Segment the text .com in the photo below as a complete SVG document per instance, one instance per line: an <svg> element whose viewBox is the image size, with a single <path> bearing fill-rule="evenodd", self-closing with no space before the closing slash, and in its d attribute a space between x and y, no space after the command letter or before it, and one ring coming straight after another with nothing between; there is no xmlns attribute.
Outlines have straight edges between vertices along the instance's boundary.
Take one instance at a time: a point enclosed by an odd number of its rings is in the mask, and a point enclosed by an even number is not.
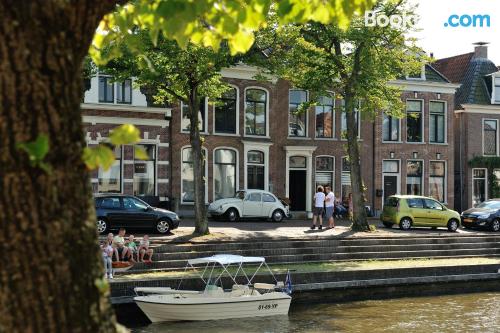
<svg viewBox="0 0 500 333"><path fill-rule="evenodd" d="M491 22L490 15L484 14L475 14L471 15L465 14L461 15L453 14L448 17L447 22L444 22L444 27L450 27L454 28L461 27L490 27Z"/></svg>

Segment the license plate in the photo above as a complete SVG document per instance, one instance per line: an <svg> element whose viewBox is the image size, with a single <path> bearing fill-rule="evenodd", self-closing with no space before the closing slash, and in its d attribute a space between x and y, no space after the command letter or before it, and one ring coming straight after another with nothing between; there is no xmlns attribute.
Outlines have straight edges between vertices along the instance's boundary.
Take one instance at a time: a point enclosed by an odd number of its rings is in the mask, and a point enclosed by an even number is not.
<svg viewBox="0 0 500 333"><path fill-rule="evenodd" d="M463 220L465 221L463 222L473 222L473 219L467 218Z"/></svg>

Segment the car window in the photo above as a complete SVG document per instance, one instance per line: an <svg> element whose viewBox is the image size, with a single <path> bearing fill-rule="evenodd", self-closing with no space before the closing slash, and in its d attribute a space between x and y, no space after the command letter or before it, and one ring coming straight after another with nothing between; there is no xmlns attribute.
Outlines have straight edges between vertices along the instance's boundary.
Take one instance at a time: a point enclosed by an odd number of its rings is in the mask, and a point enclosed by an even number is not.
<svg viewBox="0 0 500 333"><path fill-rule="evenodd" d="M424 199L426 208L428 209L441 210L442 210L442 205L437 202L433 200L429 199Z"/></svg>
<svg viewBox="0 0 500 333"><path fill-rule="evenodd" d="M478 205L477 208L498 209L500 209L500 201L485 201Z"/></svg>
<svg viewBox="0 0 500 333"><path fill-rule="evenodd" d="M390 197L388 198L387 198L384 204L385 206L392 207L397 207L398 205L399 199L395 197Z"/></svg>
<svg viewBox="0 0 500 333"><path fill-rule="evenodd" d="M118 197L105 197L107 198L102 198L100 205L101 208L111 209L115 209L120 208L120 201Z"/></svg>
<svg viewBox="0 0 500 333"><path fill-rule="evenodd" d="M134 198L130 197L124 197L123 200L124 205L125 209L134 209L143 210L147 208L147 205L140 201Z"/></svg>
<svg viewBox="0 0 500 333"><path fill-rule="evenodd" d="M276 200L272 195L265 193L263 194L262 195L262 201L265 202L275 202Z"/></svg>
<svg viewBox="0 0 500 333"><path fill-rule="evenodd" d="M423 203L421 199L417 198L410 198L412 199L407 199L407 201L408 207L413 208L423 208Z"/></svg>
<svg viewBox="0 0 500 333"><path fill-rule="evenodd" d="M260 202L261 200L261 193L250 193L247 198L248 201L255 202Z"/></svg>

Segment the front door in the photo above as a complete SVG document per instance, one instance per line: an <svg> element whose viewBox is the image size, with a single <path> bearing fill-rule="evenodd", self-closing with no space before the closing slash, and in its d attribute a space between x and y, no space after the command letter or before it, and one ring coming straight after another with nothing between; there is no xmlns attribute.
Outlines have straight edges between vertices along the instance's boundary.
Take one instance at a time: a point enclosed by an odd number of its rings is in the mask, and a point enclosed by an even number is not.
<svg viewBox="0 0 500 333"><path fill-rule="evenodd" d="M387 198L388 197L397 193L398 189L398 176L394 175L384 175L383 179L383 183L384 203Z"/></svg>
<svg viewBox="0 0 500 333"><path fill-rule="evenodd" d="M306 200L312 200L312 198L306 198L306 190L307 170L289 170L289 192L290 206L290 210L295 211L306 211Z"/></svg>

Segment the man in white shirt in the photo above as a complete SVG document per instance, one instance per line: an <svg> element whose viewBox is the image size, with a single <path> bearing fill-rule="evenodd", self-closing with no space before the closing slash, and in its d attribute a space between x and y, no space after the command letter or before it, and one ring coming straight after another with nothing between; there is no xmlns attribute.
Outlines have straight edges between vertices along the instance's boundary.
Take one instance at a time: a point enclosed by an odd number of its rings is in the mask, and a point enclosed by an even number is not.
<svg viewBox="0 0 500 333"><path fill-rule="evenodd" d="M325 199L325 208L326 212L325 217L328 221L329 225L328 229L331 229L335 227L333 215L334 213L335 200L335 196L333 192L330 187L331 186L326 186L325 189L326 196Z"/></svg>
<svg viewBox="0 0 500 333"><path fill-rule="evenodd" d="M322 228L322 224L323 220L322 217L324 208L325 196L324 191L322 186L318 186L317 191L314 196L314 200L313 219L313 224L310 229L314 230L316 227L316 219L319 218L319 225L318 229L321 230Z"/></svg>

